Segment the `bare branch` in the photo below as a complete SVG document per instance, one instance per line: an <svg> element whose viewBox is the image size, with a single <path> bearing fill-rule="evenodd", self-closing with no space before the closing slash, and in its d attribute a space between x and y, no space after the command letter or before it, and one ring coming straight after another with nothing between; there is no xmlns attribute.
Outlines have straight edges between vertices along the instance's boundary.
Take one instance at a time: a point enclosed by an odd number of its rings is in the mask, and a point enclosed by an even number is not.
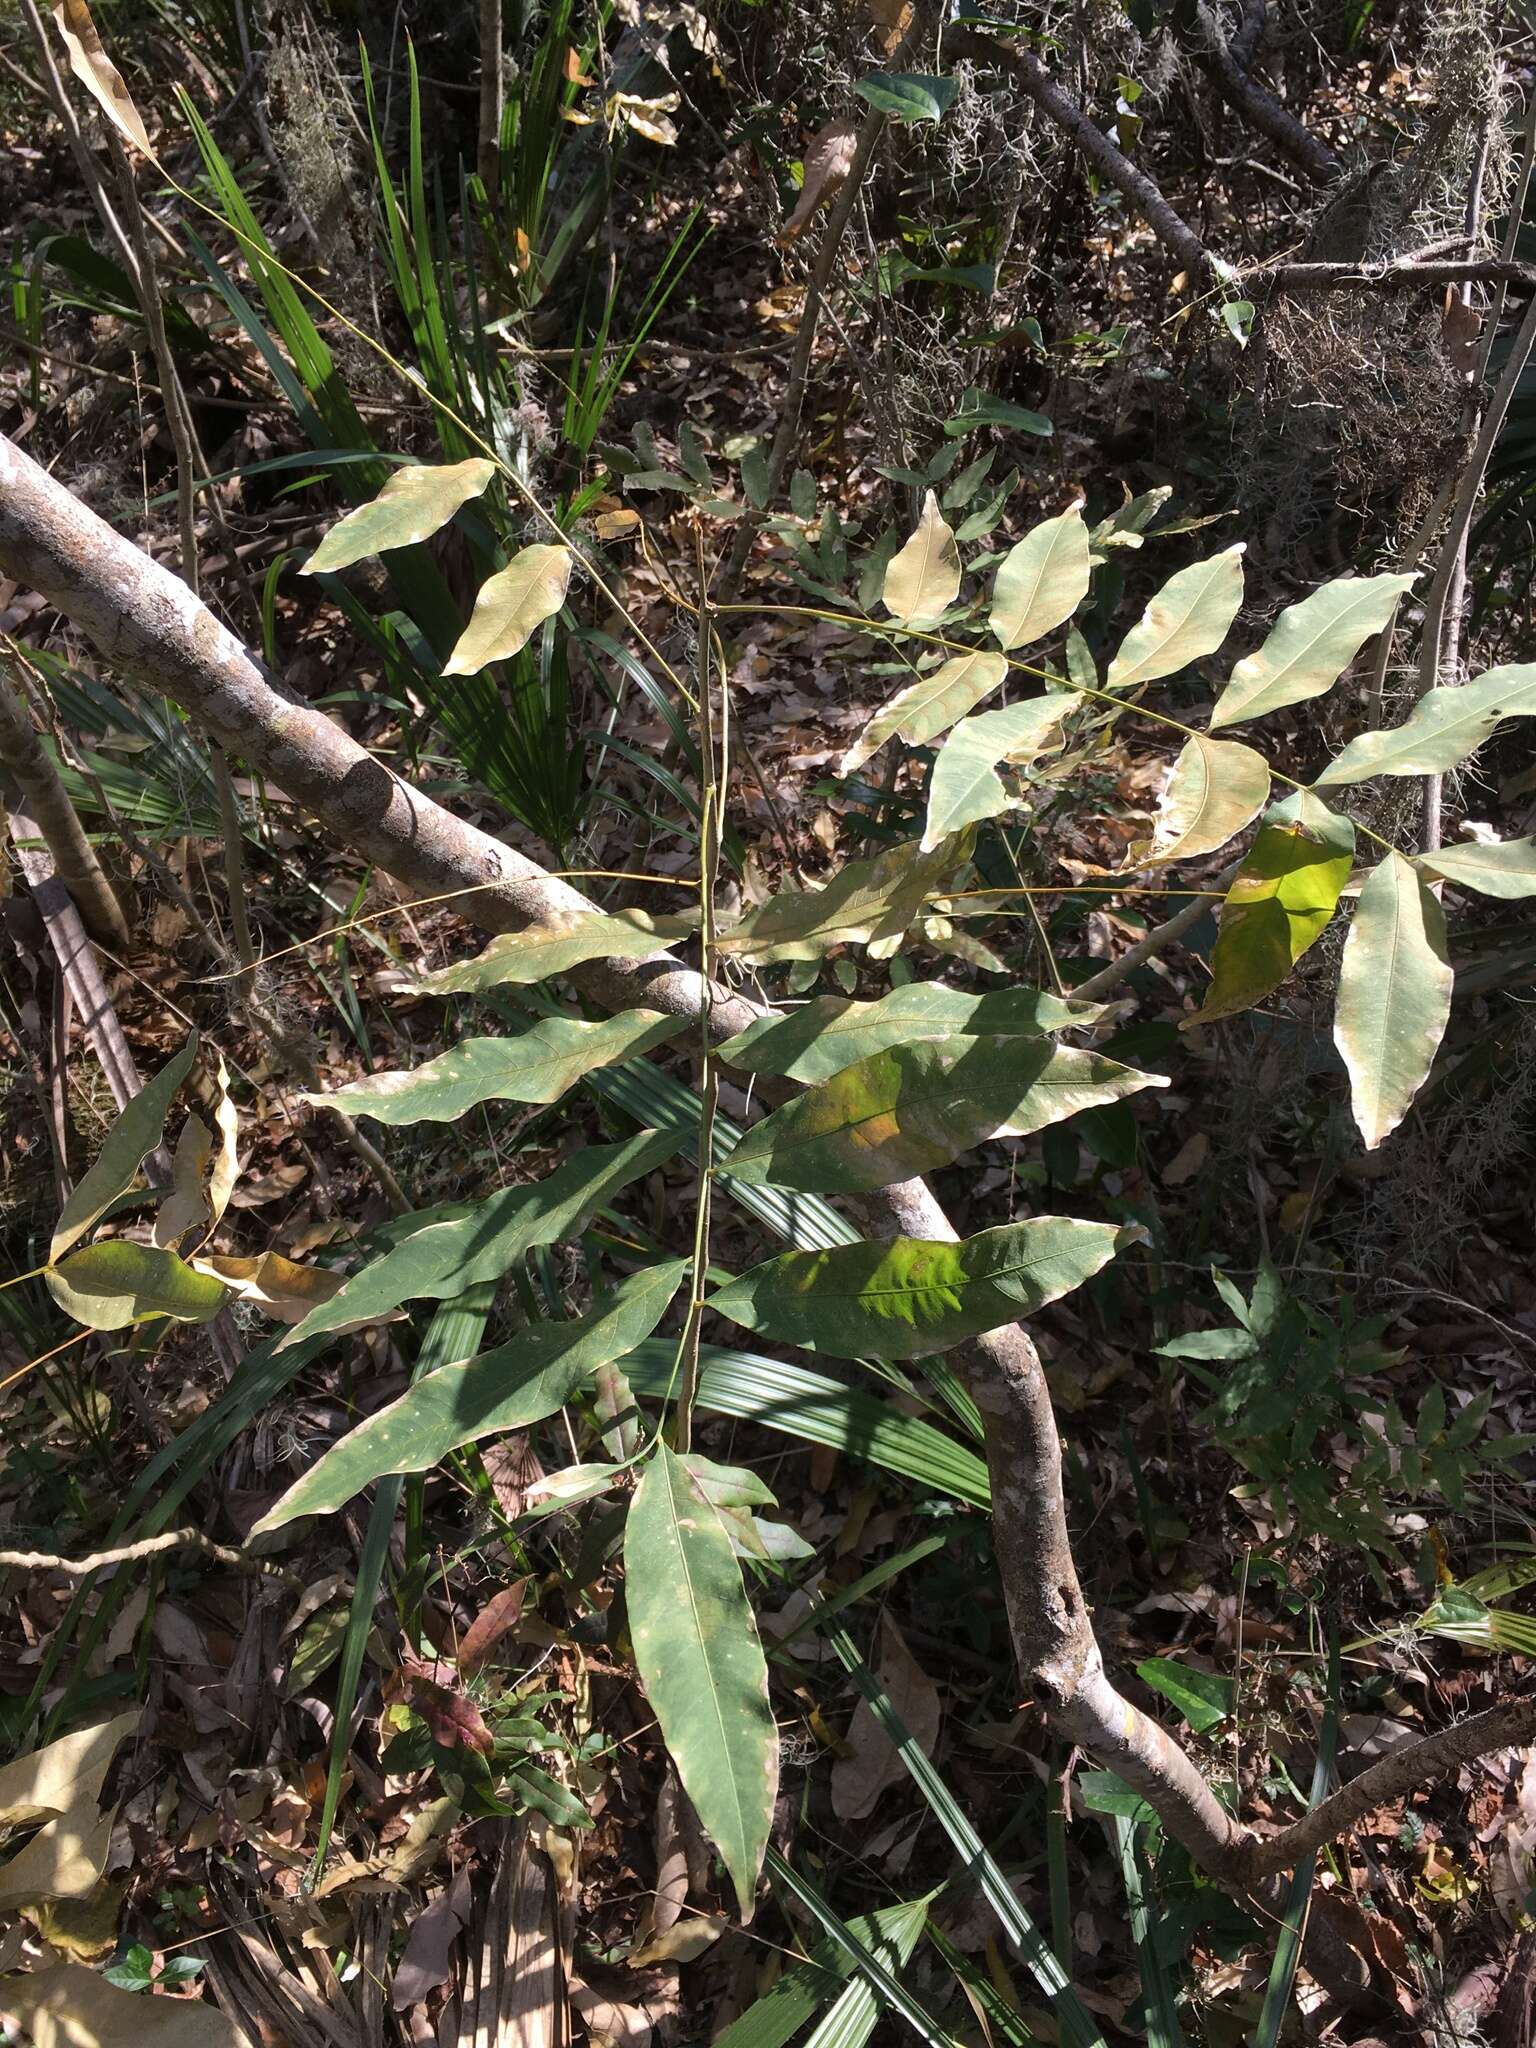
<svg viewBox="0 0 1536 2048"><path fill-rule="evenodd" d="M1508 1701L1379 1759L1342 1789L1278 1835L1251 1843L1241 1857L1242 1876L1251 1883L1293 1868L1311 1853L1336 1840L1366 1814L1495 1750L1527 1745L1536 1739L1536 1697Z"/></svg>
<svg viewBox="0 0 1536 2048"><path fill-rule="evenodd" d="M1265 11L1261 0L1250 2L1239 34L1243 41L1225 37L1217 20L1203 7L1199 10L1201 26L1206 32L1207 47L1202 56L1203 67L1220 93L1250 126L1262 132L1316 184L1329 184L1339 177L1343 166L1333 152L1272 93L1252 77L1250 67L1262 35Z"/></svg>
<svg viewBox="0 0 1536 2048"><path fill-rule="evenodd" d="M1536 267L1498 257L1417 261L1406 256L1381 265L1368 266L1345 262L1295 262L1238 272L1234 281L1247 291L1392 290L1481 283L1499 285L1523 295L1536 294Z"/></svg>

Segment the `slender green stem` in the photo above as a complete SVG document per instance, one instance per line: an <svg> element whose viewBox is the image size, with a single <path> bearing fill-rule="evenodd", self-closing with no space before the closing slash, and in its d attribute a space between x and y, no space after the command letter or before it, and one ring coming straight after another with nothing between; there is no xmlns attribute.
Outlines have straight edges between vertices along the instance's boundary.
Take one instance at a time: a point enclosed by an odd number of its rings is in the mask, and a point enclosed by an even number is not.
<svg viewBox="0 0 1536 2048"><path fill-rule="evenodd" d="M718 1082L712 1035L712 1013L715 970L715 893L722 842L723 795L728 783L728 704L722 683L717 714L712 672L715 656L702 524L696 516L694 530L699 599L697 610L699 739L701 773L700 854L701 965L704 997L700 1012L700 1113L698 1147L698 1193L688 1309L678 1357L678 1393L674 1435L679 1453L689 1450L698 1385L704 1284L709 1264L710 1211L714 1172L712 1153Z"/></svg>
<svg viewBox="0 0 1536 2048"><path fill-rule="evenodd" d="M1009 667L1056 687L1112 706L1122 711L1134 708L1139 715L1181 734L1186 740L1209 737L1198 729L1137 701L1133 706L1126 698L1098 687L1080 684L1067 677L1021 660L1005 650L1002 657ZM780 615L804 617L882 632L881 624L856 614L804 605L751 605L724 605L716 608L719 613L750 611L758 617ZM953 654L974 655L976 649L943 636L906 627L905 636ZM1311 786L1270 767L1272 780L1294 791L1310 791ZM1356 820L1355 829L1386 851L1395 851L1392 842Z"/></svg>

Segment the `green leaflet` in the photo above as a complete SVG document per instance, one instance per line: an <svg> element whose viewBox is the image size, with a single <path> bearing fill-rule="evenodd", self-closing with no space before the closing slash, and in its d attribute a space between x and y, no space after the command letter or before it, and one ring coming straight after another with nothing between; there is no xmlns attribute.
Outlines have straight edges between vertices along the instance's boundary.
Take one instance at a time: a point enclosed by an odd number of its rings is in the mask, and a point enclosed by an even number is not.
<svg viewBox="0 0 1536 2048"><path fill-rule="evenodd" d="M1416 775L1446 772L1481 746L1505 718L1536 715L1536 662L1497 667L1463 686L1430 689L1416 704L1405 723L1393 730L1364 733L1349 743L1338 757L1316 778L1315 787L1352 783L1378 775Z"/></svg>
<svg viewBox="0 0 1536 2048"><path fill-rule="evenodd" d="M1012 801L995 770L1001 761L1025 764L1058 740L1061 723L1084 701L1077 693L1053 692L1001 710L969 717L953 729L936 757L928 788L928 806L922 845L925 853L964 827L996 815Z"/></svg>
<svg viewBox="0 0 1536 2048"><path fill-rule="evenodd" d="M1376 1147L1397 1127L1427 1077L1449 1017L1454 977L1449 961L1444 911L1409 859L1390 851L1362 886L1344 948L1335 1020L1335 1040L1350 1075L1352 1112L1367 1149Z"/></svg>
<svg viewBox="0 0 1536 2048"><path fill-rule="evenodd" d="M1241 743L1211 740L1199 734L1188 741L1177 758L1155 821L1153 840L1137 864L1146 865L1190 858L1217 850L1247 826L1264 806L1270 792L1270 770L1262 755Z"/></svg>
<svg viewBox="0 0 1536 2048"><path fill-rule="evenodd" d="M987 1469L975 1453L923 1420L909 1416L862 1385L850 1385L783 1360L707 1344L700 1351L699 1405L704 1410L758 1423L781 1434L823 1446L914 1481L919 1487L986 1508L990 1501ZM662 1401L675 1390L677 1347L674 1340L651 1338L620 1362L636 1396Z"/></svg>
<svg viewBox="0 0 1536 2048"><path fill-rule="evenodd" d="M331 528L299 573L311 575L340 571L369 556L424 541L447 524L461 506L484 491L496 470L490 459L474 458L449 465L411 465L395 470L372 501L350 512Z"/></svg>
<svg viewBox="0 0 1536 2048"><path fill-rule="evenodd" d="M635 909L609 913L597 912L528 927L495 937L478 956L421 977L414 987L429 994L482 993L503 985L530 985L597 958L638 958L673 945L695 927L696 919L653 916Z"/></svg>
<svg viewBox="0 0 1536 2048"><path fill-rule="evenodd" d="M503 1345L465 1361L438 1366L336 1443L288 1489L253 1529L253 1535L276 1529L301 1516L334 1512L378 1477L429 1470L453 1449L508 1429L526 1427L556 1412L592 1374L649 1336L668 1306L689 1264L675 1259L644 1270L596 1298L587 1313L569 1321L534 1324Z"/></svg>
<svg viewBox="0 0 1536 2048"><path fill-rule="evenodd" d="M1138 1072L1100 1054L1029 1039L978 1037L951 1043L919 1041L892 1046L858 1061L786 1104L748 1132L726 1162L726 1171L737 1180L819 1192L859 1192L936 1171L985 1139L1026 1134L1152 1086L1166 1086L1165 1077Z"/></svg>
<svg viewBox="0 0 1536 2048"><path fill-rule="evenodd" d="M858 1991L870 2000L867 2009L871 2030L879 2011L873 1994L865 1983L847 1984L856 1962L826 1937L814 1946L805 1960L786 1969L768 1991L717 2036L712 2048L786 2048L786 2044L814 2019L820 2008L841 1992L835 2013L849 1994ZM873 1914L854 1916L847 1923L849 1934L893 1968L905 1965L928 1918L929 1899L888 1906Z"/></svg>
<svg viewBox="0 0 1536 2048"><path fill-rule="evenodd" d="M934 123L939 121L958 95L958 81L952 77L921 74L872 74L856 81L853 90L876 110L907 125L923 122Z"/></svg>
<svg viewBox="0 0 1536 2048"><path fill-rule="evenodd" d="M229 1297L229 1291L219 1280L194 1270L171 1251L113 1238L84 1247L46 1270L44 1277L54 1300L79 1322L97 1330L116 1330L156 1316L199 1323L217 1314Z"/></svg>
<svg viewBox="0 0 1536 2048"><path fill-rule="evenodd" d="M505 1038L470 1038L417 1068L380 1073L336 1091L301 1096L304 1101L368 1117L387 1125L406 1125L422 1121L451 1122L483 1100L553 1103L590 1070L643 1054L683 1030L685 1019L642 1010L591 1022L560 1016L541 1018Z"/></svg>
<svg viewBox="0 0 1536 2048"><path fill-rule="evenodd" d="M1151 600L1139 622L1127 635L1109 669L1106 686L1113 691L1164 677L1219 649L1243 600L1243 543L1238 544L1173 576Z"/></svg>
<svg viewBox="0 0 1536 2048"><path fill-rule="evenodd" d="M116 1198L133 1184L144 1157L159 1143L172 1098L190 1070L200 1042L195 1031L182 1050L130 1100L111 1128L93 1165L82 1177L63 1206L50 1245L49 1261L56 1261L84 1236Z"/></svg>
<svg viewBox="0 0 1536 2048"><path fill-rule="evenodd" d="M876 1001L863 1002L828 996L817 998L786 1016L758 1021L720 1047L720 1057L744 1071L784 1076L805 1082L821 1081L875 1052L919 1038L959 1036L1031 1039L1097 1021L1105 1006L1065 1001L1033 989L1021 987L977 995L936 983L913 982Z"/></svg>
<svg viewBox="0 0 1536 2048"><path fill-rule="evenodd" d="M1418 868L1430 875L1495 898L1516 899L1536 894L1536 838L1526 838L1491 844L1470 842L1418 856Z"/></svg>
<svg viewBox="0 0 1536 2048"><path fill-rule="evenodd" d="M979 650L948 659L931 673L900 691L867 725L855 745L846 752L839 765L839 774L848 775L864 764L894 734L910 745L920 745L935 737L968 713L1005 680L1008 664L1001 655Z"/></svg>
<svg viewBox="0 0 1536 2048"><path fill-rule="evenodd" d="M1237 1686L1232 1678L1208 1672L1174 1659L1155 1657L1140 1661L1136 1666L1137 1677L1172 1704L1197 1734L1206 1734L1232 1716Z"/></svg>
<svg viewBox="0 0 1536 2048"><path fill-rule="evenodd" d="M444 676L475 675L492 662L507 659L519 651L539 624L559 611L565 597L574 558L569 548L559 545L538 544L522 549L503 569L490 577L480 589L469 625L455 645L443 670Z"/></svg>
<svg viewBox="0 0 1536 2048"><path fill-rule="evenodd" d="M1217 702L1209 722L1213 731L1326 693L1366 641L1385 626L1416 577L1411 574L1388 574L1364 578L1344 577L1326 584L1302 601L1283 610L1260 650L1236 663L1227 686Z"/></svg>
<svg viewBox="0 0 1536 2048"><path fill-rule="evenodd" d="M819 958L837 944L880 943L892 950L964 855L959 843L948 839L930 851L911 840L870 859L850 862L821 890L785 891L754 907L733 929L717 937L716 952L757 963Z"/></svg>
<svg viewBox="0 0 1536 2048"><path fill-rule="evenodd" d="M1092 566L1087 528L1077 507L1039 524L1010 550L998 569L988 626L1004 650L1014 650L1040 639L1071 616L1089 590Z"/></svg>
<svg viewBox="0 0 1536 2048"><path fill-rule="evenodd" d="M626 1596L631 1634L642 1684L698 1818L719 1849L732 1881L743 1921L750 1919L778 1785L779 1737L769 1700L766 1664L735 1556L725 1529L682 1460L662 1442L645 1465L627 1517L624 1542Z"/></svg>
<svg viewBox="0 0 1536 2048"><path fill-rule="evenodd" d="M284 1336L278 1349L285 1349L343 1325L383 1317L411 1298L447 1299L481 1281L498 1279L514 1261L536 1246L558 1242L580 1230L583 1219L612 1199L620 1190L673 1155L680 1141L677 1132L645 1131L618 1144L583 1149L541 1182L501 1191L471 1205L458 1205L447 1215L423 1212L433 1218L395 1242L387 1252L349 1277L341 1289Z"/></svg>
<svg viewBox="0 0 1536 2048"><path fill-rule="evenodd" d="M1134 1233L1111 1225L1044 1216L986 1231L956 1243L905 1238L778 1256L734 1280L710 1297L707 1306L731 1321L776 1341L846 1357L909 1358L936 1352L1013 1321L1070 1292L1106 1264Z"/></svg>
<svg viewBox="0 0 1536 2048"><path fill-rule="evenodd" d="M935 625L958 595L961 579L961 563L953 531L941 515L934 491L928 490L918 527L888 564L883 582L882 601L895 618L905 625L924 629Z"/></svg>
<svg viewBox="0 0 1536 2048"><path fill-rule="evenodd" d="M1330 922L1353 861L1354 829L1350 821L1331 812L1309 792L1302 791L1270 809L1226 899L1212 963L1213 978L1201 1011L1180 1023L1183 1029L1247 1010L1277 987Z"/></svg>

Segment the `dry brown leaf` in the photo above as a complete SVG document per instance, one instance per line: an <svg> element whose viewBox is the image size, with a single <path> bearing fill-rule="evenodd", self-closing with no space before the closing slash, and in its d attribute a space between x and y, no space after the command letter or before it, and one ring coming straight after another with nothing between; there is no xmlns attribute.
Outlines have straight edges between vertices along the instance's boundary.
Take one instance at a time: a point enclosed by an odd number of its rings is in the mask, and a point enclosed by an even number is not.
<svg viewBox="0 0 1536 2048"><path fill-rule="evenodd" d="M779 247L791 244L804 232L818 208L835 195L850 173L857 144L858 124L850 118L842 117L827 124L813 138L806 149L803 161L803 182L799 198L776 240Z"/></svg>
<svg viewBox="0 0 1536 2048"><path fill-rule="evenodd" d="M327 1269L300 1265L273 1251L252 1257L201 1254L190 1261L196 1269L218 1278L242 1298L256 1304L277 1320L296 1325L317 1305L331 1299L342 1287L344 1277ZM338 1327L357 1328L362 1324Z"/></svg>
<svg viewBox="0 0 1536 2048"><path fill-rule="evenodd" d="M119 132L152 162L159 163L126 84L106 52L85 0L57 0L52 16L66 46L73 75L84 85Z"/></svg>
<svg viewBox="0 0 1536 2048"><path fill-rule="evenodd" d="M466 1678L473 1676L483 1665L501 1640L520 1621L528 1580L525 1576L495 1594L479 1612L462 1637L458 1651L458 1668Z"/></svg>
<svg viewBox="0 0 1536 2048"><path fill-rule="evenodd" d="M872 1812L883 1791L905 1778L905 1769L895 1747L866 1702L858 1702L845 1741L850 1754L838 1757L832 1771L831 1794L834 1812L845 1822L865 1818ZM892 1704L925 1756L931 1756L939 1733L941 1707L937 1689L915 1660L888 1614L882 1620L878 1677Z"/></svg>
<svg viewBox="0 0 1536 2048"><path fill-rule="evenodd" d="M391 2004L396 2013L422 2001L429 1993L451 1979L453 1947L460 1932L470 1919L473 1903L469 1870L467 1864L412 1922L403 1955L393 1977Z"/></svg>
<svg viewBox="0 0 1536 2048"><path fill-rule="evenodd" d="M721 1915L691 1915L679 1919L671 1926L631 1950L626 1960L630 1968L639 1968L661 1963L686 1963L695 1959L718 1940L730 1923Z"/></svg>
<svg viewBox="0 0 1536 2048"><path fill-rule="evenodd" d="M0 2008L17 2016L30 2032L35 2048L242 2048L242 2038L229 2020L206 1999L150 1995L121 1990L82 1964L68 1963L47 1970L7 1978L0 1986Z"/></svg>

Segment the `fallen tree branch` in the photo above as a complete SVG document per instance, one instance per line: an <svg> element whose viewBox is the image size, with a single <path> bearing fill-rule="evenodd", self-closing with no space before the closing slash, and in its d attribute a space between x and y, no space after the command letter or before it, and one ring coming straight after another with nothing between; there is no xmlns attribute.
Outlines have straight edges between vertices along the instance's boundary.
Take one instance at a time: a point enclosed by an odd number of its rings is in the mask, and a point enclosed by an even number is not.
<svg viewBox="0 0 1536 2048"><path fill-rule="evenodd" d="M126 949L130 936L123 909L88 839L58 771L33 726L23 694L0 661L0 767L14 780L46 843L59 878L73 898L89 931L106 945Z"/></svg>
<svg viewBox="0 0 1536 2048"><path fill-rule="evenodd" d="M99 1570L180 1550L197 1550L245 1576L271 1577L299 1594L306 1590L306 1581L274 1562L222 1544L191 1527L161 1534L73 1559L43 1552L0 1550L0 1568L32 1572L55 1571L73 1578L83 1578Z"/></svg>
<svg viewBox="0 0 1536 2048"><path fill-rule="evenodd" d="M1377 1760L1341 1789L1280 1834L1248 1844L1240 1863L1247 1880L1256 1881L1295 1867L1306 1857L1334 1841L1368 1813L1497 1749L1526 1746L1536 1740L1536 1696L1501 1703Z"/></svg>
<svg viewBox="0 0 1536 2048"><path fill-rule="evenodd" d="M1389 291L1425 287L1482 283L1498 285L1526 296L1536 293L1536 267L1501 257L1416 260L1410 255L1377 266L1346 262L1294 262L1238 272L1232 282L1251 292L1282 290L1299 293L1344 289Z"/></svg>
<svg viewBox="0 0 1536 2048"><path fill-rule="evenodd" d="M1331 184L1343 170L1339 158L1272 93L1252 76L1251 67L1264 27L1265 9L1262 0L1250 0L1237 37L1227 38L1215 18L1203 5L1197 12L1207 40L1201 64L1219 93L1249 125L1264 134L1315 184Z"/></svg>
<svg viewBox="0 0 1536 2048"><path fill-rule="evenodd" d="M1029 50L1004 45L971 29L955 28L947 32L945 47L951 57L963 57L1004 72L1075 143L1087 160L1125 196L1129 203L1188 272L1192 284L1206 285L1217 278L1218 265L1193 228L1177 213L1154 180L1126 157Z"/></svg>

